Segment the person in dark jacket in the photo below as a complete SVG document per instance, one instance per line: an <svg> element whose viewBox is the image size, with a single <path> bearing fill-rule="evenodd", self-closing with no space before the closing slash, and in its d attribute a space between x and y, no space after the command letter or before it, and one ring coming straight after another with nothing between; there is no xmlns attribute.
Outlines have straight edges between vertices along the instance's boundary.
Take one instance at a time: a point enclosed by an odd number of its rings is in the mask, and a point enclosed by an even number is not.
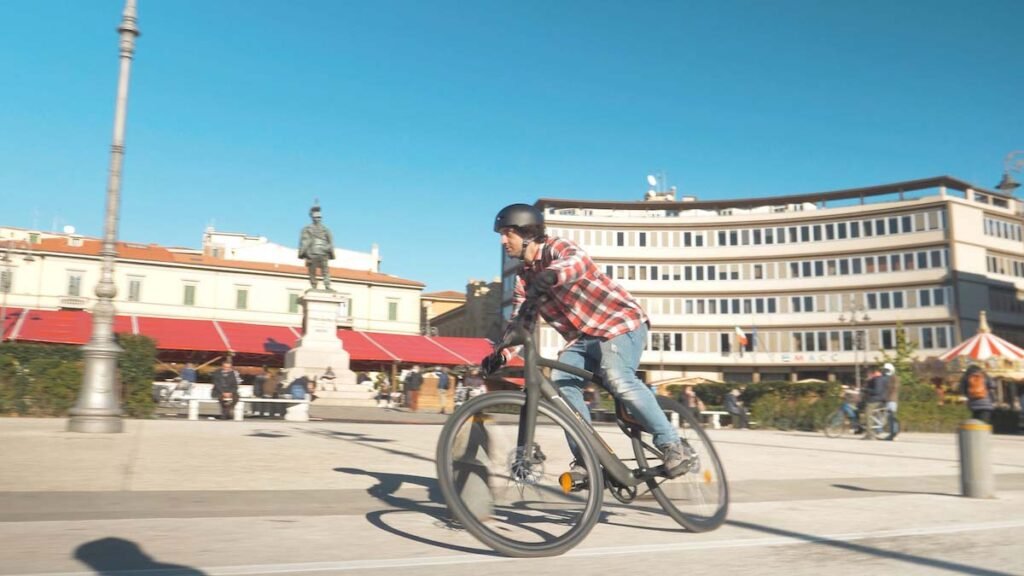
<svg viewBox="0 0 1024 576"><path fill-rule="evenodd" d="M240 374L233 369L233 365L231 359L223 360L220 370L214 373L213 378L213 398L219 401L221 406L221 415L222 419L230 420L233 416L233 410L238 401L238 387L241 382Z"/></svg>
<svg viewBox="0 0 1024 576"><path fill-rule="evenodd" d="M406 405L410 411L417 411L419 391L423 382L423 378L420 372L420 366L416 365L409 372L403 381L403 385L406 396Z"/></svg>
<svg viewBox="0 0 1024 576"><path fill-rule="evenodd" d="M865 404L864 408L861 412L865 421L864 425L865 433L863 440L873 440L877 439L877 435L882 430L876 430L872 424L871 420L871 416L873 412L882 408L887 401L888 389L887 385L888 381L884 376L879 369L875 368L870 373L864 389L863 400Z"/></svg>
<svg viewBox="0 0 1024 576"><path fill-rule="evenodd" d="M734 428L741 429L749 428L749 424L745 407L739 397L741 393L739 389L734 389L725 395L724 402L725 410L732 416Z"/></svg>
<svg viewBox="0 0 1024 576"><path fill-rule="evenodd" d="M994 406L994 400L996 393L996 384L985 372L981 366L971 365L965 371L960 381L960 391L967 399L967 406L971 411L971 415L973 419L981 420L987 423L991 423L991 417Z"/></svg>

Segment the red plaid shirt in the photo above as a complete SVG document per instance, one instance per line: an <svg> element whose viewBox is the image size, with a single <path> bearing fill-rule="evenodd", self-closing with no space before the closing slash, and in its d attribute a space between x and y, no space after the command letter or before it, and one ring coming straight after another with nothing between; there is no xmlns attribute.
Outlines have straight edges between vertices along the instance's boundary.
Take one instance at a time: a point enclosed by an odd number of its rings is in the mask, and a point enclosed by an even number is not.
<svg viewBox="0 0 1024 576"><path fill-rule="evenodd" d="M628 292L599 270L593 261L582 248L565 239L548 237L531 262L525 262L518 272L513 297L513 318L517 315L526 295L526 285L543 270L554 270L557 274L557 281L549 292L549 298L539 309L540 315L569 342L585 335L606 340L633 331L648 321L648 317L638 303ZM511 350L505 350L506 359L515 353Z"/></svg>

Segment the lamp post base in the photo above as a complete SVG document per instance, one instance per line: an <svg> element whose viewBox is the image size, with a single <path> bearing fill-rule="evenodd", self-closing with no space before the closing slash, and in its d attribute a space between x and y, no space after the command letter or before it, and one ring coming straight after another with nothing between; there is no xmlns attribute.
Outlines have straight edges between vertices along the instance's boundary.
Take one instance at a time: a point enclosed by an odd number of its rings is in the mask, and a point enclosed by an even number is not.
<svg viewBox="0 0 1024 576"><path fill-rule="evenodd" d="M68 432L91 433L120 433L123 429L123 421L120 415L76 415L68 419Z"/></svg>

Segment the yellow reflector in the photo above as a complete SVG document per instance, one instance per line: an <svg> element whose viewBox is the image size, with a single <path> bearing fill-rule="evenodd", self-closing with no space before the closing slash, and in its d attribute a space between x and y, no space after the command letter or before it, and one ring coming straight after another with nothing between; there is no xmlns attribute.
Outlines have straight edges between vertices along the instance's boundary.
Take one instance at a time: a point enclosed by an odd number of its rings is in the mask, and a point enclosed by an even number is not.
<svg viewBox="0 0 1024 576"><path fill-rule="evenodd" d="M703 474L705 484L706 483L710 483L712 480L712 475L710 470L705 470Z"/></svg>
<svg viewBox="0 0 1024 576"><path fill-rule="evenodd" d="M572 475L568 471L559 476L559 484L565 494L567 494L571 492L573 485Z"/></svg>

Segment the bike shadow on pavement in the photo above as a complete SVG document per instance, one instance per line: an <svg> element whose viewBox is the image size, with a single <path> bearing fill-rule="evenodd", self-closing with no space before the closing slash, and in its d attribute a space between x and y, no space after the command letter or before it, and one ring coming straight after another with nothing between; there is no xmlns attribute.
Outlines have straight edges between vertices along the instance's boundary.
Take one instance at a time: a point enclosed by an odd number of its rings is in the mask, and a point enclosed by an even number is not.
<svg viewBox="0 0 1024 576"><path fill-rule="evenodd" d="M456 551L495 556L501 555L486 548L472 548L440 541L409 533L388 523L383 519L386 514L400 512L418 512L434 519L434 525L449 530L462 530L457 521L453 519L444 501L436 478L411 475L369 471L358 468L338 467L335 471L348 474L369 476L377 480L377 484L367 489L367 493L388 505L391 509L366 513L367 520L377 528L407 539ZM606 503L601 511L598 523L624 527L667 532L686 532L681 527L661 528L639 520L631 522L620 521L617 517L628 518L633 515L624 511L638 511L664 516L660 509L641 506L619 506ZM411 486L419 486L427 490L427 500L417 500L398 494L399 490ZM520 520L520 525L525 526L534 521L533 517L525 515Z"/></svg>
<svg viewBox="0 0 1024 576"><path fill-rule="evenodd" d="M434 520L434 525L451 530L459 528L450 515L444 502L436 479L414 475L367 471L359 468L339 467L335 471L346 474L368 476L376 480L377 484L367 489L367 493L388 505L389 509L368 512L365 517L374 526L384 531L406 539L429 545L460 552L493 556L501 556L488 548L466 547L408 532L390 524L383 518L386 514L400 512L413 512L425 515ZM418 486L426 489L427 501L416 500L397 493L402 487Z"/></svg>
<svg viewBox="0 0 1024 576"><path fill-rule="evenodd" d="M197 569L182 565L158 562L144 552L136 542L114 537L107 537L82 544L74 551L74 558L85 564L99 575L126 574L158 574L162 576L206 576L206 573Z"/></svg>

